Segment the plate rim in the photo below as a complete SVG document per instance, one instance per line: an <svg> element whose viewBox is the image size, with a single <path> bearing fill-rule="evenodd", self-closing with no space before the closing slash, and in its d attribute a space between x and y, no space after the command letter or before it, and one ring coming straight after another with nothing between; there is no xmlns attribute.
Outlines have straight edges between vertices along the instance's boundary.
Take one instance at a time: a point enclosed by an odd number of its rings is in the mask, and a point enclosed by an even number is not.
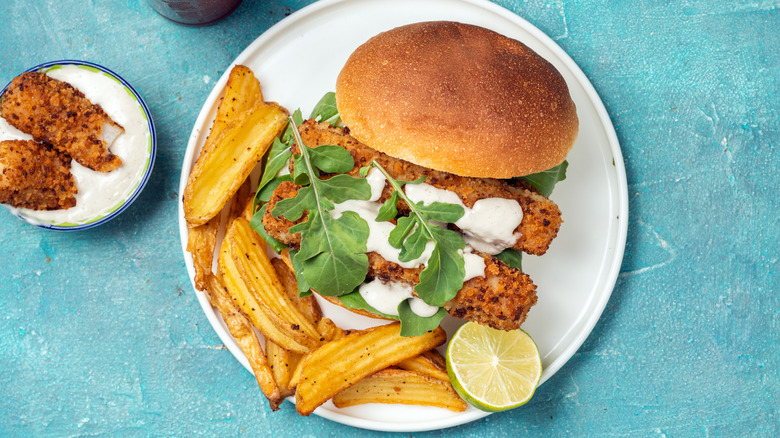
<svg viewBox="0 0 780 438"><path fill-rule="evenodd" d="M616 131L604 104L591 82L575 61L550 37L538 28L514 12L488 0L451 0L452 3L462 3L482 8L511 22L529 34L550 51L568 68L592 104L606 136L613 159L616 194L610 198L609 208L616 207L617 222L610 222L616 229L607 233L613 246L609 265L602 276L605 291L592 305L596 311L589 314L577 334L562 351L558 358L547 367L539 385L546 381L568 362L589 336L600 319L612 294L619 275L626 244L629 212L627 181L624 161ZM187 144L180 177L179 194L183 193L194 158L194 151L200 132L199 128L207 126L206 119L216 104L233 66L246 60L259 48L297 22L326 9L342 3L349 3L357 0L322 0L302 8L279 21L252 41L228 66L209 94L200 110ZM403 424L382 422L349 416L318 408L314 413L324 418L343 424L370 430L397 432L411 432L435 430L458 426L486 417L491 413L474 409L457 416L424 423ZM251 373L251 368L242 352L208 301L206 294L194 288L194 271L190 255L186 250L186 224L184 220L182 198L178 197L178 212L181 243L186 266L192 285L203 311L217 334L234 357ZM221 326L224 330L217 330L216 326Z"/></svg>

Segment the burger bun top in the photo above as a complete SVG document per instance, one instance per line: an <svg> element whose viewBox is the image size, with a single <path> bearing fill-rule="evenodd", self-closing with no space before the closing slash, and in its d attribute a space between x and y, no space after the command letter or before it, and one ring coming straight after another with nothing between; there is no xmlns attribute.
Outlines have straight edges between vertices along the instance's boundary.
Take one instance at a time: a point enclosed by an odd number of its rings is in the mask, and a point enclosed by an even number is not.
<svg viewBox="0 0 780 438"><path fill-rule="evenodd" d="M551 64L522 43L482 27L455 22L435 21L401 26L373 37L354 51L337 77L336 100L341 117L353 136L368 146L392 156L423 166L464 176L502 178L522 176L547 170L563 162L576 140L578 129L577 112L563 77Z"/></svg>

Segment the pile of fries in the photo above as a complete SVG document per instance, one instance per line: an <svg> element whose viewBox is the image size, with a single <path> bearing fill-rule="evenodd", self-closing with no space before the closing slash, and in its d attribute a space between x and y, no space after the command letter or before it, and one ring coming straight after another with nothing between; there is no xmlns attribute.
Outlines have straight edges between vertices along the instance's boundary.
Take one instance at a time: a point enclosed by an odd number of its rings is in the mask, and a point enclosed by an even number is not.
<svg viewBox="0 0 780 438"><path fill-rule="evenodd" d="M440 328L416 337L401 337L398 322L362 330L344 330L323 315L315 296L300 297L288 257L269 258L266 242L248 225L254 211L249 175L261 162L266 151L287 126L288 111L276 104L264 101L259 83L249 68L239 65L232 69L211 130L189 177L183 197L184 211L189 233L187 249L192 255L196 288L206 293L249 362L260 388L275 411L287 396L295 396L297 412L305 416L330 399L338 408L368 403L394 403L435 406L456 411L465 411L466 405L450 384L443 357L434 349L446 342L446 333ZM218 246L218 236L224 236Z"/></svg>

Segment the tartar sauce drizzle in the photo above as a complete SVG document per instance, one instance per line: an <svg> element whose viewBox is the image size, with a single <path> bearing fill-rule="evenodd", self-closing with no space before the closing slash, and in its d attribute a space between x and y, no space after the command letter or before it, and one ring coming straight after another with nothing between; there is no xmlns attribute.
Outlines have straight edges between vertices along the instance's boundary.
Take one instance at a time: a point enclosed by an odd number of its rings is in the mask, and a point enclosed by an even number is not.
<svg viewBox="0 0 780 438"><path fill-rule="evenodd" d="M413 288L409 285L398 282L383 282L377 279L362 284L358 289L360 294L368 304L378 311L388 315L398 316L398 305L403 301L408 299L412 312L421 317L429 317L434 315L438 311L439 307L435 306L430 306L421 299L412 294Z"/></svg>
<svg viewBox="0 0 780 438"><path fill-rule="evenodd" d="M471 209L466 207L456 193L423 183L424 184L408 184L404 186L406 196L414 202L423 202L424 206L436 202L441 202L460 205L464 208L466 214L454 224L463 232L465 242L476 250L485 253L494 255L514 245L520 237L520 233L514 232L522 221L523 215L522 207L516 200L500 198L489 198L478 200Z"/></svg>

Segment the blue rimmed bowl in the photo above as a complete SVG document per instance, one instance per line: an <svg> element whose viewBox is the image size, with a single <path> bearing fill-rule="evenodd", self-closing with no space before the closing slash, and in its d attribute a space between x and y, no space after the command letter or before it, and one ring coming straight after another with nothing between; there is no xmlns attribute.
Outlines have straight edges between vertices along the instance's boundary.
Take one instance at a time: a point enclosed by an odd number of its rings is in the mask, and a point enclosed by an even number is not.
<svg viewBox="0 0 780 438"><path fill-rule="evenodd" d="M66 210L40 211L5 206L16 216L33 225L51 230L72 231L92 228L111 220L127 209L143 190L152 172L157 148L155 128L149 109L137 91L119 75L105 67L90 62L77 60L60 60L45 63L31 68L26 71L41 72L69 83L79 90L94 104L99 104L111 118L125 128L125 133L118 137L110 147L110 151L121 158L123 163L119 168L107 173L93 171L73 161L71 170L77 185L76 206ZM31 139L32 137L17 130L0 118L0 140L11 139ZM6 85L0 94L5 93Z"/></svg>

